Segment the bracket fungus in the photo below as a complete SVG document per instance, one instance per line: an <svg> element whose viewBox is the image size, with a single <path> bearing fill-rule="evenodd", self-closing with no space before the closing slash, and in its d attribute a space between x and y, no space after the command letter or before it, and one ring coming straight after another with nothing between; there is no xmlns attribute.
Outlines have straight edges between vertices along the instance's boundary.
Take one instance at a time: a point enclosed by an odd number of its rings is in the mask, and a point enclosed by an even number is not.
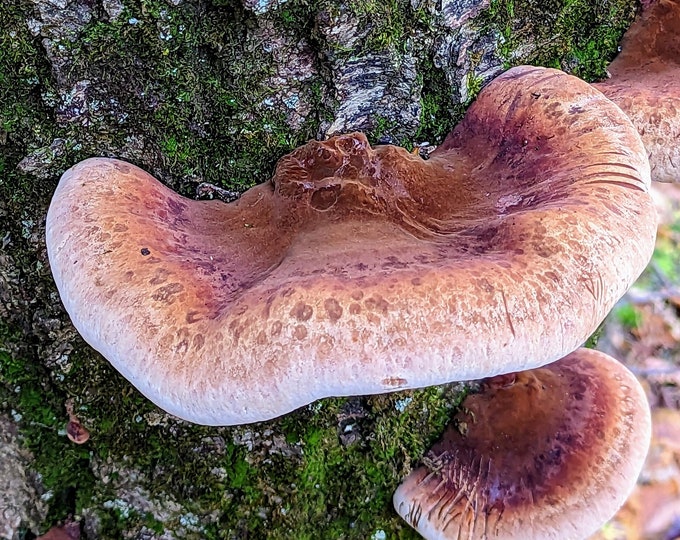
<svg viewBox="0 0 680 540"><path fill-rule="evenodd" d="M47 247L53 275L65 306L80 334L144 394L168 412L197 423L217 425L240 424L271 419L322 397L371 394L477 378L544 365L574 350L589 336L646 265L653 248L657 220L649 193L649 164L638 134L622 112L588 84L555 70L520 66L505 73L485 88L460 125L426 161L395 146L370 147L361 133L310 142L281 159L272 180L251 189L233 203L188 200L176 194L137 167L112 159L88 159L64 173L47 215Z"/></svg>
<svg viewBox="0 0 680 540"><path fill-rule="evenodd" d="M650 444L651 428L650 412L644 392L637 380L622 364L601 352L588 349L579 349L562 359L542 368L492 378L483 382L481 392L467 396L454 422L424 460L427 465L414 470L396 490L393 501L399 514L427 540L470 538L559 540L587 538L612 517L632 490L643 465Z"/></svg>
<svg viewBox="0 0 680 540"><path fill-rule="evenodd" d="M608 68L611 78L594 85L621 108L630 118L640 133L649 155L652 179L664 182L680 182L680 0L652 0L643 3L643 11L625 35L621 45L621 51Z"/></svg>

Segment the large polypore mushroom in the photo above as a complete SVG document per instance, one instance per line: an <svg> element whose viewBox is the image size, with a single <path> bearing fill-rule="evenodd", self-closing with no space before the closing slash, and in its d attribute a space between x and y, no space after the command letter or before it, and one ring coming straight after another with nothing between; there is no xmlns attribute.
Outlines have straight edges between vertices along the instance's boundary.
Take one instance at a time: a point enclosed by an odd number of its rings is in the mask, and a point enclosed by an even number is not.
<svg viewBox="0 0 680 540"><path fill-rule="evenodd" d="M462 402L462 409L444 436L425 457L425 465L413 471L395 492L394 503L398 513L428 540L461 539L583 539L590 535L615 514L633 488L649 447L651 428L649 408L643 391L636 379L623 365L605 354L587 349L581 349L546 367L485 380L480 393L470 395Z"/></svg>
<svg viewBox="0 0 680 540"><path fill-rule="evenodd" d="M609 67L610 79L594 85L626 112L640 133L649 155L653 181L680 182L680 0L652 0L644 3L642 13L626 34L621 45L621 52Z"/></svg>
<svg viewBox="0 0 680 540"><path fill-rule="evenodd" d="M249 190L235 203L186 200L134 166L111 159L88 159L64 173L47 215L47 245L52 270L65 307L82 336L153 402L177 416L203 424L235 424L270 419L324 396L369 394L487 376L539 366L557 359L581 345L643 269L652 253L656 220L650 196L648 162L637 132L619 109L584 82L554 70L526 67L509 70L483 91L462 122L427 161L391 145L372 149L360 133L307 144L280 160L272 181Z"/></svg>

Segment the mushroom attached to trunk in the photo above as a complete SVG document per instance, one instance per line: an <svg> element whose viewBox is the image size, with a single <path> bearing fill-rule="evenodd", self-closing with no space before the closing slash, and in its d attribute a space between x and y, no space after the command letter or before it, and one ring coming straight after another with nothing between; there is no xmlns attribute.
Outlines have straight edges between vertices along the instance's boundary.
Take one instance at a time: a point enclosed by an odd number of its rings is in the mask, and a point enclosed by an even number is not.
<svg viewBox="0 0 680 540"><path fill-rule="evenodd" d="M625 35L621 47L621 52L608 68L611 78L593 85L622 108L639 131L649 155L652 179L663 182L680 182L680 0L654 0L644 3L643 11Z"/></svg>
<svg viewBox="0 0 680 540"><path fill-rule="evenodd" d="M484 90L461 123L427 161L393 145L371 148L361 133L308 143L280 160L273 179L248 191L234 203L188 200L176 194L135 166L111 159L88 159L63 174L47 216L47 247L53 274L66 309L83 337L155 404L182 418L202 424L238 424L269 419L326 396L370 394L477 378L544 365L575 349L588 337L645 266L653 250L656 222L650 194L648 161L637 132L618 108L583 81L554 70L526 67L509 70Z"/></svg>
<svg viewBox="0 0 680 540"><path fill-rule="evenodd" d="M394 505L399 514L427 540L460 539L583 539L593 533L615 514L633 488L649 447L651 428L650 413L644 392L637 380L623 365L603 353L588 349L579 349L563 359L541 368L484 380L480 393L467 396L452 424L423 460L425 464L412 472L395 492Z"/></svg>

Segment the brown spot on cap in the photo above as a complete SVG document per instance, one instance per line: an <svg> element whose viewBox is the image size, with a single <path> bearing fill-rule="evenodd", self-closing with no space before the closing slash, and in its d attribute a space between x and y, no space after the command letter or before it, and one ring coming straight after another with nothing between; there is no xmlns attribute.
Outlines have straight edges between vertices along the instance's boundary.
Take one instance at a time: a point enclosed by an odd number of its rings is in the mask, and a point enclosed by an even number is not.
<svg viewBox="0 0 680 540"><path fill-rule="evenodd" d="M293 334L294 338L298 340L303 340L307 337L308 333L307 328L303 325L297 325L294 329Z"/></svg>
<svg viewBox="0 0 680 540"><path fill-rule="evenodd" d="M273 337L277 336L280 334L283 327L281 321L274 321L272 324L270 332Z"/></svg>
<svg viewBox="0 0 680 540"><path fill-rule="evenodd" d="M175 301L175 296L184 291L184 285L180 283L170 283L170 284L157 288L153 294L151 295L152 299L161 302L171 303Z"/></svg>
<svg viewBox="0 0 680 540"><path fill-rule="evenodd" d="M386 313L389 308L389 303L381 295L377 294L369 298L364 301L364 305L367 309L378 312L382 313Z"/></svg>
<svg viewBox="0 0 680 540"><path fill-rule="evenodd" d="M308 321L312 317L313 313L313 307L303 302L299 302L291 309L290 314L291 316L300 321Z"/></svg>
<svg viewBox="0 0 680 540"><path fill-rule="evenodd" d="M324 301L324 307L326 311L328 317L332 322L336 322L342 317L343 311L342 307L336 299L332 298L329 298Z"/></svg>
<svg viewBox="0 0 680 540"><path fill-rule="evenodd" d="M152 285L158 285L166 282L170 274L166 269L160 268L155 271L154 276L149 282Z"/></svg>
<svg viewBox="0 0 680 540"><path fill-rule="evenodd" d="M395 389L404 387L409 383L406 379L398 377L389 377L382 380L382 384L387 387L390 387Z"/></svg>
<svg viewBox="0 0 680 540"><path fill-rule="evenodd" d="M189 324L193 324L203 319L203 315L201 312L194 310L187 312L185 320Z"/></svg>
<svg viewBox="0 0 680 540"><path fill-rule="evenodd" d="M205 344L205 337L201 334L196 334L193 339L193 346L195 350L200 351L203 347Z"/></svg>

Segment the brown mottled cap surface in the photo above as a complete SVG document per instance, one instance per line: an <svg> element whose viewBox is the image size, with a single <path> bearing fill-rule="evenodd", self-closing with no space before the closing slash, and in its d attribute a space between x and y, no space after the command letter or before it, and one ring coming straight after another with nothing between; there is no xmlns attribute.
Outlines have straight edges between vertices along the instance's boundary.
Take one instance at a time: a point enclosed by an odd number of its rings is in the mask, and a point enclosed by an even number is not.
<svg viewBox="0 0 680 540"><path fill-rule="evenodd" d="M649 407L640 384L623 365L603 353L587 349L579 349L562 359L543 368L517 373L513 381L506 375L484 381L480 393L469 395L442 439L428 453L422 466L412 472L395 492L394 505L400 515L427 540L460 539L497 539L576 540L588 537L614 515L634 486L649 447L651 428Z"/></svg>
<svg viewBox="0 0 680 540"><path fill-rule="evenodd" d="M649 155L652 179L664 182L680 182L680 0L654 0L648 2L640 15L626 34L621 45L621 52L609 67L610 79L594 85L621 108L630 118L640 133Z"/></svg>
<svg viewBox="0 0 680 540"><path fill-rule="evenodd" d="M486 88L461 123L427 162L394 145L371 148L361 133L306 144L281 160L271 181L251 189L233 203L186 200L134 166L111 159L88 159L64 173L47 216L47 246L53 273L65 306L81 335L156 404L182 418L204 424L235 424L270 419L325 396L370 394L476 378L544 365L577 348L590 334L643 269L652 252L656 226L646 156L637 132L617 107L584 82L554 70L527 67L510 70Z"/></svg>

